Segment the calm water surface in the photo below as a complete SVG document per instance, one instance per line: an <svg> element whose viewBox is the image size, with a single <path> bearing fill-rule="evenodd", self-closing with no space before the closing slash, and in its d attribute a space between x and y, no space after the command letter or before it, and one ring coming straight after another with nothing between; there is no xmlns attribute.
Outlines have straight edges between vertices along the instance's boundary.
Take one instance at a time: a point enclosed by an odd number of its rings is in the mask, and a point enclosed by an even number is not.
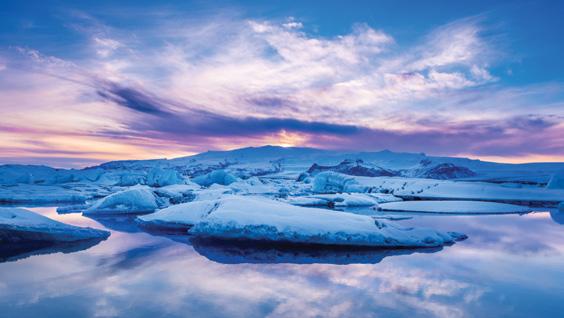
<svg viewBox="0 0 564 318"><path fill-rule="evenodd" d="M254 247L191 242L185 236L160 236L142 232L126 217L93 220L77 214L58 215L54 208L31 208L37 212L70 224L108 229L113 233L108 240L84 250L66 248L65 253L60 252L19 258L15 256L0 264L0 317L264 317L412 317L417 316L460 317L562 317L564 310L564 214L553 210L525 215L465 216L415 215L412 220L394 221L404 225L419 225L466 233L470 239L442 249L390 251L347 251Z"/></svg>

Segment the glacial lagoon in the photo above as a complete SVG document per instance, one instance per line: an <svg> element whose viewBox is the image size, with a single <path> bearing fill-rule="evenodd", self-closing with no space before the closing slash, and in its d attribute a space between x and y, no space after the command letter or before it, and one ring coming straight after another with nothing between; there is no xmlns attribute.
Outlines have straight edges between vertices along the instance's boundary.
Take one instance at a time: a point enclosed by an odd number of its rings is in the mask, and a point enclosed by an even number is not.
<svg viewBox="0 0 564 318"><path fill-rule="evenodd" d="M7 252L0 256L0 317L30 317L53 316L84 317L265 317L341 317L411 317L415 316L440 317L560 317L564 308L564 214L553 209L542 209L525 215L447 215L402 213L412 219L392 221L405 226L422 226L465 233L469 239L443 248L405 250L335 249L196 241L192 241L188 236L146 232L138 228L132 216L112 216L90 219L78 213L58 214L55 207L30 207L32 211L69 224L111 230L110 238L94 245L41 248ZM356 209L355 213L399 216L398 213L385 213Z"/></svg>

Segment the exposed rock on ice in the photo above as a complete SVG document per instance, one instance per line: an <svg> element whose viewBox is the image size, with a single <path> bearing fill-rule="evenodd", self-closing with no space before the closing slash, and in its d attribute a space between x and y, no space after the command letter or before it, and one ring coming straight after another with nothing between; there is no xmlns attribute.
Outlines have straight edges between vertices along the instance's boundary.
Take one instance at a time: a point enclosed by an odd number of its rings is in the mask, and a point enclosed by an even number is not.
<svg viewBox="0 0 564 318"><path fill-rule="evenodd" d="M333 166L325 166L314 164L307 170L308 175L314 176L321 172L327 171L331 171L340 173L348 175L373 177L380 176L397 176L398 172L391 170L375 166L371 166L364 163L362 159L354 160L347 159L343 161L337 165Z"/></svg>
<svg viewBox="0 0 564 318"><path fill-rule="evenodd" d="M531 211L530 208L523 206L493 202L471 201L403 201L399 202L385 203L378 206L379 210L392 211L417 212L453 214L499 214L522 213L526 213Z"/></svg>
<svg viewBox="0 0 564 318"><path fill-rule="evenodd" d="M449 179L453 179L466 178L476 176L476 173L469 169L465 167L455 165L451 163L442 163L430 168L421 170L416 173L415 177L426 178L444 180Z"/></svg>
<svg viewBox="0 0 564 318"><path fill-rule="evenodd" d="M564 171L561 171L561 172L553 174L546 187L548 189L564 189Z"/></svg>
<svg viewBox="0 0 564 318"><path fill-rule="evenodd" d="M0 208L0 243L7 243L44 242L67 242L94 239L105 239L111 234L106 231L89 228L84 228L65 224L48 218L28 210L17 208Z"/></svg>
<svg viewBox="0 0 564 318"><path fill-rule="evenodd" d="M155 211L158 207L157 199L152 191L146 187L139 186L112 194L97 201L83 213L88 214L104 214L127 213L149 213Z"/></svg>
<svg viewBox="0 0 564 318"><path fill-rule="evenodd" d="M224 170L215 170L210 173L193 178L192 181L202 186L209 186L213 184L228 185L236 181L237 181L237 177L233 176L232 174L228 173Z"/></svg>
<svg viewBox="0 0 564 318"><path fill-rule="evenodd" d="M200 202L187 203L182 211L191 215L195 219L206 215L188 231L192 234L200 237L211 238L311 244L365 246L376 247L434 247L450 244L457 240L464 239L464 235L456 233L448 233L422 228L405 228L375 220L368 216L326 210L322 209L297 207L281 202L259 197L242 196L229 196L212 203L207 204Z"/></svg>

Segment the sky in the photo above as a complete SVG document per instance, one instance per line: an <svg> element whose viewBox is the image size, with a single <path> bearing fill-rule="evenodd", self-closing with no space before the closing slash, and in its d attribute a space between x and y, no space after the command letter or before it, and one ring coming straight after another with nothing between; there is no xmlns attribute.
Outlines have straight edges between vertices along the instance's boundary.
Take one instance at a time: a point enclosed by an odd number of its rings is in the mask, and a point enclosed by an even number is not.
<svg viewBox="0 0 564 318"><path fill-rule="evenodd" d="M111 160L177 157L205 151L264 145L297 146L366 151L386 150L466 157L505 162L564 161L564 7L563 1L322 1L112 1L0 1L0 163L45 164L58 167L80 167Z"/></svg>

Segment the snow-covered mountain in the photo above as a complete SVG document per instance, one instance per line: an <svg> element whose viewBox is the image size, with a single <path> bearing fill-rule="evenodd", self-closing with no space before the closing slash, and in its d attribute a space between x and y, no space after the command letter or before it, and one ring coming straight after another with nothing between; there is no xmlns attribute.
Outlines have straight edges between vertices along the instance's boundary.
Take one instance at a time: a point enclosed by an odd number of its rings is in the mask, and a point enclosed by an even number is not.
<svg viewBox="0 0 564 318"><path fill-rule="evenodd" d="M254 176L268 176L292 179L309 170L331 170L347 174L367 176L396 176L442 179L458 179L494 182L511 182L535 185L545 185L556 172L564 170L564 163L543 163L509 164L489 162L464 158L428 156L422 153L399 153L386 150L375 152L355 152L326 150L311 148L265 146L244 148L228 151L210 151L191 156L169 159L113 161L96 166L80 169L56 169L44 166L20 165L0 165L0 185L33 184L48 185L75 182L94 182L111 185L120 185L149 184L151 177L166 185L167 179L171 179L169 183L177 183L179 176L196 177L221 169L244 179Z"/></svg>

